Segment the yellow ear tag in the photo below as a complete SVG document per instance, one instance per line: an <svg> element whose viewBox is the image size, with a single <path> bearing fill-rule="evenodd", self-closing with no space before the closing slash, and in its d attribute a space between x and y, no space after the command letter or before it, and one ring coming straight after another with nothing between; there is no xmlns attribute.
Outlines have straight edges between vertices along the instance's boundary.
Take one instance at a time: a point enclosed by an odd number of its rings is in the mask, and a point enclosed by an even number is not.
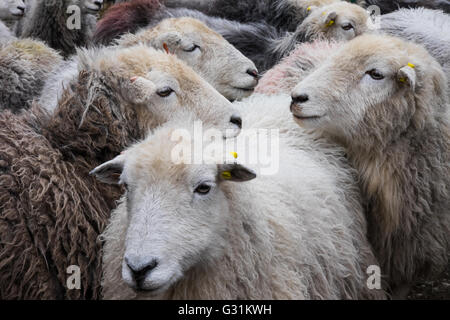
<svg viewBox="0 0 450 320"><path fill-rule="evenodd" d="M225 172L222 172L222 178L227 179L227 180L231 179L232 175L231 177L231 172L227 171L223 171Z"/></svg>
<svg viewBox="0 0 450 320"><path fill-rule="evenodd" d="M307 7L307 11L311 11L311 7Z"/></svg>
<svg viewBox="0 0 450 320"><path fill-rule="evenodd" d="M330 20L328 24L326 25L329 27L334 24L334 20Z"/></svg>
<svg viewBox="0 0 450 320"><path fill-rule="evenodd" d="M235 152L230 152L230 153L236 160L238 158L238 154Z"/></svg>
<svg viewBox="0 0 450 320"><path fill-rule="evenodd" d="M404 78L399 78L399 81L402 82L406 82L406 79Z"/></svg>
<svg viewBox="0 0 450 320"><path fill-rule="evenodd" d="M326 14L326 12L324 12L323 11L322 16L325 16Z"/></svg>
<svg viewBox="0 0 450 320"><path fill-rule="evenodd" d="M407 65L412 68L415 68L415 65L411 63L408 63Z"/></svg>

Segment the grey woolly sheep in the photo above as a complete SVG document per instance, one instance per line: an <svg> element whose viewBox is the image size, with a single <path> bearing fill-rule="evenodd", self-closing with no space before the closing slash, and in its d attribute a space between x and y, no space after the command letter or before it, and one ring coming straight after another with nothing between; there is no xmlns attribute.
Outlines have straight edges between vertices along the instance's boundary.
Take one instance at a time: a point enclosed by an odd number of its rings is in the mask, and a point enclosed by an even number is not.
<svg viewBox="0 0 450 320"><path fill-rule="evenodd" d="M387 275L395 298L405 296L409 286L423 278L432 278L442 272L447 265L450 246L450 139L448 90L446 77L437 61L431 57L423 47L390 36L363 35L342 46L335 54L295 87L292 94L293 100L291 107L295 119L303 127L311 128L331 140L345 147L349 159L358 172L361 190L366 203L369 225L369 237L380 261L383 274Z"/></svg>
<svg viewBox="0 0 450 320"><path fill-rule="evenodd" d="M33 99L39 96L46 80L52 73L55 68L62 62L61 56L54 50L45 45L43 42L29 39L20 39L9 42L8 45L0 46L0 110L9 109L15 112L29 108Z"/></svg>
<svg viewBox="0 0 450 320"><path fill-rule="evenodd" d="M31 7L22 24L19 36L23 38L33 38L42 40L47 43L50 47L60 51L63 56L67 57L74 54L77 47L82 47L88 44L92 36L95 26L97 20L96 15L101 8L103 0L60 0L56 1L38 0L33 0Z"/></svg>
<svg viewBox="0 0 450 320"><path fill-rule="evenodd" d="M221 129L227 135L233 136L240 132L241 120L229 102L189 68L173 56L142 46L124 49L113 48L84 50L78 54L82 66L78 79L70 83L54 113L49 115L37 104L28 112L16 115L6 111L0 115L0 299L79 299L100 298L101 260L101 244L96 241L106 224L109 214L120 194L119 188L99 184L89 173L92 168L119 154L123 148L144 136L149 129L162 123L182 112L193 113L196 117ZM66 286L68 266L80 267L81 290L71 290Z"/></svg>
<svg viewBox="0 0 450 320"><path fill-rule="evenodd" d="M128 191L112 214L110 223L102 237L105 241L103 260L104 271L103 292L105 299L328 299L384 298L381 290L369 290L366 284L366 267L376 263L366 237L365 219L350 169L343 164L343 156L339 149L296 128L293 120L290 132L280 136L280 169L274 175L261 175L252 181L257 166L244 166L240 160L246 158L239 150L238 164L174 164L172 151L181 144L189 149L192 141L188 138L176 144L173 134L185 129L192 135L191 123L185 119L160 127L143 142L126 150L123 154L92 171L103 182L126 184ZM253 128L277 127L281 121L289 123L289 97L252 97L250 99L259 112L252 110L242 119ZM204 143L204 157L211 146ZM253 135L246 134L236 139L247 139ZM248 104L244 101L239 103L247 108Z"/></svg>

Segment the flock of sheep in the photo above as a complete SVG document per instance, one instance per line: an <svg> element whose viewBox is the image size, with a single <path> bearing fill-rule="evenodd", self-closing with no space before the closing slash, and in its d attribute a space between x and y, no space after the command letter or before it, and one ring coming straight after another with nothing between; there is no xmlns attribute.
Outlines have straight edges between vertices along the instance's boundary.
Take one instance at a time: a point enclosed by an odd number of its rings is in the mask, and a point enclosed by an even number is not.
<svg viewBox="0 0 450 320"><path fill-rule="evenodd" d="M321 0L0 0L0 299L372 299L405 298L414 284L436 279L450 267L450 1L378 0L355 1ZM211 145L237 144L259 129L279 130L279 169L276 174L262 175L260 165L248 163L232 150L232 161L196 164L173 162L173 151L180 142L172 137L181 130L193 138L199 120L205 129L219 129L220 135ZM69 266L80 267L80 288L68 286ZM382 14L374 21L366 8L376 4ZM369 278L378 267L382 273L377 286ZM194 138L183 141L189 149Z"/></svg>

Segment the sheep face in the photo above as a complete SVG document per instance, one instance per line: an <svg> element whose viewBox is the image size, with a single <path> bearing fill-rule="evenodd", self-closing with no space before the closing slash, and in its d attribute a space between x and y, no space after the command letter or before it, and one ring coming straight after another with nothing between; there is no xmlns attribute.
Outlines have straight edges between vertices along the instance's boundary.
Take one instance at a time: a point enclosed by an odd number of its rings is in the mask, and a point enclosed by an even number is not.
<svg viewBox="0 0 450 320"><path fill-rule="evenodd" d="M94 169L92 173L105 183L120 183L126 185L127 227L124 245L124 254L122 262L122 278L132 288L145 291L151 297L162 294L183 277L185 273L193 268L203 266L224 253L226 220L229 219L229 208L226 196L222 189L223 179L222 174L227 171L227 179L235 181L245 181L255 177L254 173L238 164L224 165L197 165L175 164L171 154L175 147L172 127L159 129L154 135L143 142L130 148L114 159Z"/></svg>
<svg viewBox="0 0 450 320"><path fill-rule="evenodd" d="M417 110L418 100L429 101L443 100L434 105L445 105L445 78L438 63L421 47L398 39L385 36L366 35L356 38L343 46L321 66L293 89L291 110L295 119L301 126L309 128L318 128L349 143L367 143L377 137L383 137L380 141L392 139L412 124L419 126L426 114L434 114L434 110Z"/></svg>
<svg viewBox="0 0 450 320"><path fill-rule="evenodd" d="M221 95L190 68L174 56L141 45L129 48L107 48L101 53L95 50L80 52L80 61L83 68L96 72L103 82L108 82L108 86L115 92L119 92L119 98L123 100L122 105L131 106L141 113L140 118L156 125L166 122L177 116L183 117L188 113L194 114L198 119L223 131L226 137L236 136L240 131L242 124L240 117L230 102Z"/></svg>
<svg viewBox="0 0 450 320"><path fill-rule="evenodd" d="M17 20L23 17L25 13L26 6L24 2L24 0L3 0L1 1L0 2L0 20L8 21L13 20Z"/></svg>
<svg viewBox="0 0 450 320"><path fill-rule="evenodd" d="M151 29L144 30L135 35L127 35L119 40L119 44L123 46L132 45L141 42L150 45L155 48L168 50L169 52L174 54L180 59L184 61L229 100L235 100L243 98L250 95L257 84L258 80L258 73L254 63L244 56L221 36L207 27L200 21L190 18L178 18L176 19L167 19L163 21L158 25Z"/></svg>
<svg viewBox="0 0 450 320"><path fill-rule="evenodd" d="M301 38L309 40L313 40L317 38L334 39L332 40L345 41L350 40L363 33L368 32L368 27L367 25L369 17L368 13L362 8L360 6L341 1L340 2L317 8L312 7L310 14L297 29L296 32L297 38Z"/></svg>

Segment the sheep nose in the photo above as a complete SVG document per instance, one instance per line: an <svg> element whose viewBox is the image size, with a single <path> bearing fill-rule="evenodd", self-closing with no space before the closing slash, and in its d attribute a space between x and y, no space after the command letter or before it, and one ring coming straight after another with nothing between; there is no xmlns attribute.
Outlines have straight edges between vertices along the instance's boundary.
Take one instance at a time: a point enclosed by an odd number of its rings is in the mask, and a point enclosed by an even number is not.
<svg viewBox="0 0 450 320"><path fill-rule="evenodd" d="M101 7L103 3L103 0L98 0L94 1L94 3L95 4L99 7Z"/></svg>
<svg viewBox="0 0 450 320"><path fill-rule="evenodd" d="M294 96L293 94L292 98L292 102L298 104L300 104L308 101L309 99L308 95L306 94L299 94L301 95L296 95Z"/></svg>
<svg viewBox="0 0 450 320"><path fill-rule="evenodd" d="M149 274L158 266L158 262L157 259L153 258L148 263L144 264L138 264L130 262L128 259L126 261L127 265L131 272L136 283L137 289L141 288L142 284L142 283Z"/></svg>
<svg viewBox="0 0 450 320"><path fill-rule="evenodd" d="M242 118L240 117L241 116L233 115L230 120L230 122L234 124L240 129L242 129Z"/></svg>
<svg viewBox="0 0 450 320"><path fill-rule="evenodd" d="M25 7L23 6L19 6L16 8L22 12L22 15L25 11Z"/></svg>
<svg viewBox="0 0 450 320"><path fill-rule="evenodd" d="M248 74L256 79L260 78L259 77L258 71L255 69L249 69L247 70L247 74Z"/></svg>

